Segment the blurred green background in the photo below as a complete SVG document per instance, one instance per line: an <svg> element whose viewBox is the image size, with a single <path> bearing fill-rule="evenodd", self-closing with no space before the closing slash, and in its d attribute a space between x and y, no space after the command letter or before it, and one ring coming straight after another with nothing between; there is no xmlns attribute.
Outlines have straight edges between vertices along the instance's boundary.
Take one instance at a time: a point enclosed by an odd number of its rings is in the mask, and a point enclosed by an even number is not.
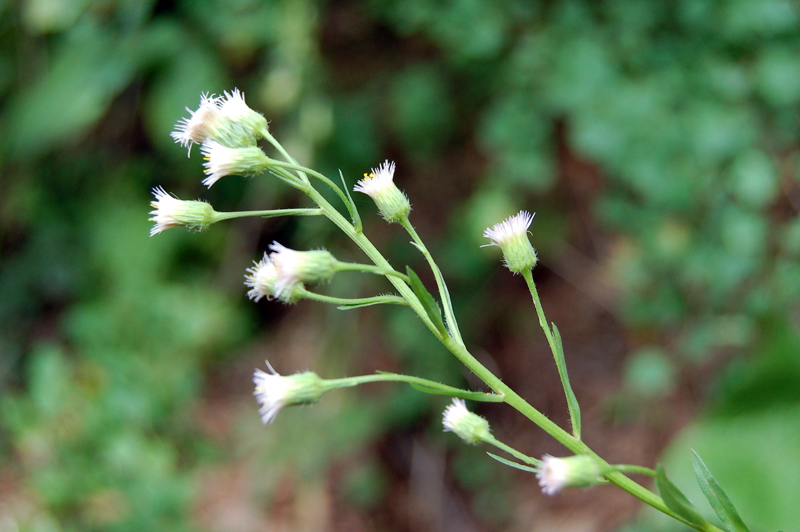
<svg viewBox="0 0 800 532"><path fill-rule="evenodd" d="M535 272L548 316L562 331L574 387L584 409L586 442L611 461L652 465L663 460L674 482L689 491L693 486L688 449L698 450L755 531L795 530L800 513L800 339L798 332L800 269L800 6L790 0L618 0L282 1L0 0L0 531L407 531L677 530L610 486L545 498L531 475L507 469L441 431L440 414L447 401L398 386L377 385L327 394L317 406L283 411L273 426L261 427L250 384L253 369L268 359L281 374L311 369L328 378L387 370L420 375L460 386L478 386L406 310L378 308L343 313L318 304L253 303L246 300L243 273L273 239L299 249L325 246L343 261L364 259L322 219L240 220L197 234L178 229L148 238L150 189L160 184L183 199L206 198L220 211L302 206L302 198L267 176L247 180L232 176L205 190L198 149L190 160L168 134L205 91L243 90L250 105L268 118L274 135L302 162L335 177L340 168L349 184L388 157L398 163L396 181L412 200L412 219L448 278L467 343L480 359L562 427L568 419L556 372L522 281L500 267L497 249L480 249L482 229L524 208L538 213L531 231L542 262ZM564 452L506 407L478 405L499 438L532 455ZM367 198L358 198L367 233L397 266L410 264L433 286L424 263L401 231L380 221ZM344 273L321 291L342 296L364 296L389 290L383 281Z"/></svg>

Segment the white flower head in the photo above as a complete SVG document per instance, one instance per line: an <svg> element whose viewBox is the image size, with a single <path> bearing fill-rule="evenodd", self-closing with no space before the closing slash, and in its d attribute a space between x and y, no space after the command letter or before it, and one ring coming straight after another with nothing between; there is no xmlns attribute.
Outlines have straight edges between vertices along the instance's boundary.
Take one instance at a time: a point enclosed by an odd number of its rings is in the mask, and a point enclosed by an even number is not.
<svg viewBox="0 0 800 532"><path fill-rule="evenodd" d="M539 471L536 475L543 493L553 496L565 488L574 487L586 487L598 484L603 482L599 465L593 458L587 455L578 455L562 458L545 455L542 459Z"/></svg>
<svg viewBox="0 0 800 532"><path fill-rule="evenodd" d="M263 298L272 299L275 295L275 285L277 278L276 267L265 252L262 260L258 262L254 262L254 266L246 270L245 283L250 289L247 294L249 298L257 302Z"/></svg>
<svg viewBox="0 0 800 532"><path fill-rule="evenodd" d="M354 187L354 191L369 195L377 205L380 215L388 222L398 222L407 217L411 209L410 202L404 193L400 191L393 181L395 163L387 160L377 168L373 168L370 174L365 174L363 179L359 180Z"/></svg>
<svg viewBox="0 0 800 532"><path fill-rule="evenodd" d="M156 223L150 230L150 237L167 229L179 226L200 230L206 229L213 221L215 212L211 205L202 201L191 201L181 200L167 193L161 186L153 188L154 201L150 202L154 210L149 213L154 216L148 220Z"/></svg>
<svg viewBox="0 0 800 532"><path fill-rule="evenodd" d="M265 138L268 131L268 125L264 116L250 108L245 102L244 94L237 89L234 89L230 92L225 91L223 96L219 101L219 108L223 117L237 124L255 138Z"/></svg>
<svg viewBox="0 0 800 532"><path fill-rule="evenodd" d="M463 399L454 398L451 404L444 410L443 417L444 432L453 432L468 444L477 444L487 439L490 435L490 431L489 424L487 420L469 411Z"/></svg>
<svg viewBox="0 0 800 532"><path fill-rule="evenodd" d="M491 243L483 246L495 246L500 247L504 255L504 263L512 272L517 273L533 268L538 260L534 249L531 244L527 234L534 216L528 212L524 210L489 228L484 231L483 236L490 239Z"/></svg>
<svg viewBox="0 0 800 532"><path fill-rule="evenodd" d="M330 253L324 250L304 251L298 251L288 248L274 241L269 247L272 252L269 257L275 266L277 279L275 284L276 296L283 297L285 293L291 292L294 287L302 283L316 283L329 281L335 273L335 267L336 261Z"/></svg>
<svg viewBox="0 0 800 532"><path fill-rule="evenodd" d="M255 386L254 395L260 406L259 411L263 425L273 422L282 409L292 405L316 403L326 390L324 383L315 373L311 372L298 373L290 376L280 376L267 361L268 373L256 368L253 378Z"/></svg>
<svg viewBox="0 0 800 532"><path fill-rule="evenodd" d="M214 136L215 132L220 127L220 121L223 119L218 105L219 98L212 94L204 93L201 96L201 102L197 111L193 111L187 107L186 109L190 114L190 118L183 118L177 123L176 130L171 133L172 138L183 146L188 148L188 152L190 155L192 144L202 144L206 139Z"/></svg>
<svg viewBox="0 0 800 532"><path fill-rule="evenodd" d="M207 139L201 146L201 150L204 156L205 162L203 163L207 177L202 182L209 188L221 178L228 175L254 176L262 172L270 165L271 161L260 148L253 146L230 148L214 140Z"/></svg>

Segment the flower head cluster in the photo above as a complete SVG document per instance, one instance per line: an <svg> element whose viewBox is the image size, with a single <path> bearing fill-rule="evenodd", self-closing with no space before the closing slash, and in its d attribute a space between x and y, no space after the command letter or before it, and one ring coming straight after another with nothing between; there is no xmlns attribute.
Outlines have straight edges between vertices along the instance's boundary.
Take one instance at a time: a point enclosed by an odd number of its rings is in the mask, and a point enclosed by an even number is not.
<svg viewBox="0 0 800 532"><path fill-rule="evenodd" d="M204 230L214 221L215 212L211 205L202 201L190 201L182 200L170 195L161 187L157 187L152 190L155 199L150 203L154 210L149 213L154 216L148 220L156 223L150 230L150 237L172 227L183 226L191 229Z"/></svg>
<svg viewBox="0 0 800 532"><path fill-rule="evenodd" d="M387 160L377 168L373 168L370 174L365 174L363 179L358 181L353 190L370 196L376 204L381 215L388 223L398 222L408 217L411 209L410 203L406 195L400 191L393 181L393 177L395 169L395 163Z"/></svg>
<svg viewBox="0 0 800 532"><path fill-rule="evenodd" d="M255 386L254 395L260 406L259 413L264 424L271 423L284 407L295 405L316 403L325 391L324 381L312 372L297 373L289 376L281 376L267 363L269 373L256 368L253 378Z"/></svg>
<svg viewBox="0 0 800 532"><path fill-rule="evenodd" d="M565 488L574 487L586 487L602 483L601 470L596 460L587 455L579 455L563 458L544 455L537 477L543 493L553 496Z"/></svg>
<svg viewBox="0 0 800 532"><path fill-rule="evenodd" d="M266 120L262 115L252 110L246 105L243 94L235 88L231 93L225 92L223 96L210 95L206 93L202 94L199 108L195 112L188 108L191 117L181 119L178 123L175 131L170 134L175 141L188 148L190 153L192 144L201 144L210 139L231 148L255 146L258 138L264 138L268 133L268 128Z"/></svg>
<svg viewBox="0 0 800 532"><path fill-rule="evenodd" d="M443 423L445 432L453 432L461 438L465 442L472 445L480 443L486 440L490 437L490 428L487 420L469 411L463 399L454 398L452 402L445 410L443 414Z"/></svg>
<svg viewBox="0 0 800 532"><path fill-rule="evenodd" d="M483 236L490 239L491 243L484 246L498 246L503 251L505 266L514 273L520 273L533 268L537 262L537 255L528 238L527 233L534 216L524 210L489 228L484 231Z"/></svg>

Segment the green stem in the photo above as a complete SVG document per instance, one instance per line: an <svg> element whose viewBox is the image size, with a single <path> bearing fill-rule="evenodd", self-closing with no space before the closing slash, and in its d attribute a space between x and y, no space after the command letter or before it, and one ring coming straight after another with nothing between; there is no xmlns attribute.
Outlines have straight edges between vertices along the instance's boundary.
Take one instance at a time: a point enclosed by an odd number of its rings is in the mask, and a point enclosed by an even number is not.
<svg viewBox="0 0 800 532"><path fill-rule="evenodd" d="M408 276L393 269L388 270L377 266L355 263L349 263L337 261L334 268L338 271L356 271L386 276L392 276L397 277L407 283L410 283Z"/></svg>
<svg viewBox="0 0 800 532"><path fill-rule="evenodd" d="M488 438L484 438L484 442L492 445L515 457L521 461L530 465L538 467L541 463L541 461L532 457L528 456L498 440L490 434Z"/></svg>
<svg viewBox="0 0 800 532"><path fill-rule="evenodd" d="M296 209L279 209L273 210L251 211L217 212L213 215L212 223L232 219L247 217L258 217L269 218L281 216L317 216L325 213L320 208L298 208Z"/></svg>
<svg viewBox="0 0 800 532"><path fill-rule="evenodd" d="M307 174L321 181L330 187L339 197L348 209L350 208L350 202L342 190L331 180L324 175L314 170L300 165L293 162L286 163L279 161L273 160L272 165L273 166L284 168L296 171L299 174L305 175Z"/></svg>
<svg viewBox="0 0 800 532"><path fill-rule="evenodd" d="M347 306L358 305L383 304L408 305L407 301L401 297L388 295L375 296L366 298L342 298L330 296L308 291L304 288L297 286L295 290L299 297L321 302Z"/></svg>
<svg viewBox="0 0 800 532"><path fill-rule="evenodd" d="M427 248L409 221L407 216L399 222L412 237L416 246L421 252L427 260L435 278L440 295L449 332L456 340L459 344L464 345L453 310L451 301L447 287L441 272Z"/></svg>
<svg viewBox="0 0 800 532"><path fill-rule="evenodd" d="M481 392L473 392L453 387L423 378L391 373L380 373L373 375L367 375L326 380L326 384L330 384L332 388L351 387L366 383L375 382L402 382L410 384L418 389L427 389L439 395L447 395L467 398L473 400L487 402L502 402L504 397L493 394L489 394Z"/></svg>
<svg viewBox="0 0 800 532"><path fill-rule="evenodd" d="M656 471L652 469L643 466L623 464L615 464L611 466L612 470L623 473L641 474L653 477L656 477Z"/></svg>
<svg viewBox="0 0 800 532"><path fill-rule="evenodd" d="M561 382L567 398L571 423L576 438L580 439L580 412L578 409L576 400L569 381L565 362L554 337L551 329L546 319L536 286L533 280L531 270L524 270L522 274L528 286L536 309L540 325L544 332L555 360Z"/></svg>
<svg viewBox="0 0 800 532"><path fill-rule="evenodd" d="M356 230L354 226L346 219L313 187L305 191L309 198L324 211L326 217L344 232L372 261L376 266L387 271L396 271L364 234ZM410 307L420 318L436 338L441 338L441 334L427 315L422 304L408 285L396 275L386 276L403 298L408 302Z"/></svg>

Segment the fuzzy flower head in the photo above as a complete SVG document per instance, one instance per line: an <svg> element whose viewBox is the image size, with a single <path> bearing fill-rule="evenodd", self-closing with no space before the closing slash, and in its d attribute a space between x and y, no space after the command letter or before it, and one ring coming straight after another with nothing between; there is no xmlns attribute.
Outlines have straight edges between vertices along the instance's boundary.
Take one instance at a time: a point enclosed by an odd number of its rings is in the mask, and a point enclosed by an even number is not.
<svg viewBox="0 0 800 532"><path fill-rule="evenodd" d="M400 191L393 181L393 177L395 169L395 163L387 160L376 169L372 169L371 173L365 174L363 179L358 181L353 190L370 196L376 204L382 217L389 223L398 222L408 217L411 209L410 202L404 193Z"/></svg>
<svg viewBox="0 0 800 532"><path fill-rule="evenodd" d="M199 108L195 112L188 108L190 118L182 118L178 123L175 131L170 134L175 141L188 148L190 153L192 144L202 144L207 141L211 140L230 148L256 147L258 138L264 138L269 134L266 119L260 114L249 108L244 101L244 95L235 88L231 93L225 92L223 96L210 95L206 93L202 94Z"/></svg>
<svg viewBox="0 0 800 532"><path fill-rule="evenodd" d="M489 228L484 231L483 236L490 239L491 243L484 246L496 246L501 248L504 256L504 263L508 269L515 273L519 273L532 269L537 262L537 255L528 238L527 233L534 216L524 210Z"/></svg>
<svg viewBox="0 0 800 532"><path fill-rule="evenodd" d="M200 105L197 111L193 111L187 107L186 109L190 114L190 118L183 118L177 123L176 130L171 133L172 138L183 146L188 148L190 154L192 144L201 144L208 138L213 138L217 130L221 127L221 123L223 119L218 104L219 98L212 94L202 93Z"/></svg>
<svg viewBox="0 0 800 532"><path fill-rule="evenodd" d="M264 154L262 150L255 146L235 148L231 148L213 140L206 140L202 145L201 150L204 156L205 162L203 163L207 177L202 182L209 188L221 178L228 175L254 176L263 172L270 164L272 160Z"/></svg>
<svg viewBox="0 0 800 532"><path fill-rule="evenodd" d="M247 293L249 298L257 302L266 297L269 300L277 298L285 303L293 303L300 299L303 287L302 283L295 284L290 288L285 289L279 294L277 287L278 279L277 271L274 263L265 252L262 260L258 262L254 262L254 266L246 270L245 280L244 284L251 289Z"/></svg>
<svg viewBox="0 0 800 532"><path fill-rule="evenodd" d="M226 119L232 121L255 138L265 138L268 133L268 126L267 121L264 116L250 108L245 102L244 94L237 89L234 89L230 92L225 91L223 96L218 100L218 104L221 115Z"/></svg>
<svg viewBox="0 0 800 532"><path fill-rule="evenodd" d="M270 258L274 265L277 278L275 284L276 296L282 297L285 292L291 292L294 287L301 283L317 283L329 281L335 273L336 259L328 252L324 250L306 251L296 251L288 248L274 241L269 247L272 252Z"/></svg>
<svg viewBox="0 0 800 532"><path fill-rule="evenodd" d="M551 496L555 495L565 488L574 487L586 487L599 484L603 482L599 465L593 458L587 455L579 455L563 458L558 458L548 455L544 455L537 477L543 493Z"/></svg>
<svg viewBox="0 0 800 532"><path fill-rule="evenodd" d="M281 376L267 363L269 373L256 368L253 378L255 386L254 395L260 406L259 412L261 416L262 423L267 424L273 422L282 409L288 406L316 403L325 391L324 381L312 372L297 373L290 376Z"/></svg>
<svg viewBox="0 0 800 532"><path fill-rule="evenodd" d="M181 200L166 193L162 187L157 187L152 190L155 199L150 203L154 210L149 213L154 216L148 220L156 223L150 230L150 237L172 227L183 226L191 229L204 230L214 221L215 212L211 205L202 201L189 201Z"/></svg>
<svg viewBox="0 0 800 532"><path fill-rule="evenodd" d="M474 445L486 440L490 437L490 428L487 420L469 411L463 399L454 398L452 402L445 410L443 414L443 423L445 432L453 432L468 444Z"/></svg>

